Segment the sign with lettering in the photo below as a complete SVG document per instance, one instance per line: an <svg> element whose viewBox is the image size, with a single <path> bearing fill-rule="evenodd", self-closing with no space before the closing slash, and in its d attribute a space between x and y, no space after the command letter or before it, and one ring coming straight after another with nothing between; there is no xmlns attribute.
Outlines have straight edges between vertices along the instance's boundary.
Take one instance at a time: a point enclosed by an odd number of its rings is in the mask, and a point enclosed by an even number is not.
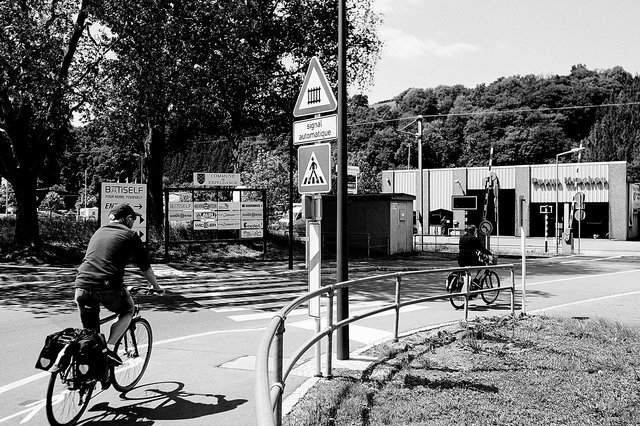
<svg viewBox="0 0 640 426"><path fill-rule="evenodd" d="M297 145L324 141L328 140L337 139L338 133L338 123L337 114L317 118L298 121L293 123L293 144Z"/></svg>
<svg viewBox="0 0 640 426"><path fill-rule="evenodd" d="M105 225L109 223L109 213L112 208L119 204L125 203L130 205L134 211L141 214L141 217L137 217L132 228L132 230L138 234L143 242L146 242L147 226L146 220L147 214L147 184L120 183L101 182L101 194L100 217L101 225Z"/></svg>
<svg viewBox="0 0 640 426"><path fill-rule="evenodd" d="M241 185L240 173L211 173L193 172L193 180L194 186L237 186Z"/></svg>

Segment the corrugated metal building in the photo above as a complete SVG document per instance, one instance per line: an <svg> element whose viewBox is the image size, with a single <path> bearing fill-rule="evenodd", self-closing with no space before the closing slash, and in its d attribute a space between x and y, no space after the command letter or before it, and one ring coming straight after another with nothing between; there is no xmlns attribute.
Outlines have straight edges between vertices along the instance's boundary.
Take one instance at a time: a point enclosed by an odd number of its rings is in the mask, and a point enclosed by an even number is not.
<svg viewBox="0 0 640 426"><path fill-rule="evenodd" d="M415 195L414 209L417 213L426 212L423 233L439 233L442 215L448 218L451 228L462 227L466 223L478 225L484 218L494 224L492 234L507 235L519 235L518 199L523 196L526 201L523 222L524 233L531 237L555 236L556 202L560 233L570 227L577 229L577 220L569 218L582 216L580 223L581 236L624 240L638 237L637 209L630 204L635 194L631 193L636 186L627 183L626 162L571 163L492 167L490 173L488 167L478 167L443 169L423 169L422 186L420 182L418 170L391 170L382 172L382 193L403 193ZM458 195L477 196L477 210L465 211L452 209L452 197ZM578 206L572 200L583 197L582 204ZM583 206L583 214L571 209ZM487 194L487 180L490 188ZM421 186L423 194L419 194Z"/></svg>

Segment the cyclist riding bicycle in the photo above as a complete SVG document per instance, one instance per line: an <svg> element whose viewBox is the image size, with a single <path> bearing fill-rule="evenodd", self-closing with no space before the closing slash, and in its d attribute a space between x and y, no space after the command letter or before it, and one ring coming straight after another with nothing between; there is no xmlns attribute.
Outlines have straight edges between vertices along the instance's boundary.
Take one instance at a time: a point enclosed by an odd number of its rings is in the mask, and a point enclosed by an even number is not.
<svg viewBox="0 0 640 426"><path fill-rule="evenodd" d="M130 260L137 265L154 290L161 293L163 289L158 283L139 235L131 230L136 219L140 214L135 212L129 204L119 204L110 211L108 224L99 228L90 239L86 253L75 280L75 298L83 327L99 331L100 323L100 304L110 311L118 314L118 318L111 326L109 336L106 343L108 362L119 366L123 362L114 351L115 344L128 328L134 312L134 303L123 283L125 268ZM108 382L102 384L108 387Z"/></svg>
<svg viewBox="0 0 640 426"><path fill-rule="evenodd" d="M465 234L460 237L459 244L459 250L458 263L460 267L473 266L482 266L485 264L478 258L478 252L479 252L488 256L493 256L492 252L485 248L480 240L477 236L477 229L474 225L470 225L465 228ZM478 280L474 277L474 281Z"/></svg>

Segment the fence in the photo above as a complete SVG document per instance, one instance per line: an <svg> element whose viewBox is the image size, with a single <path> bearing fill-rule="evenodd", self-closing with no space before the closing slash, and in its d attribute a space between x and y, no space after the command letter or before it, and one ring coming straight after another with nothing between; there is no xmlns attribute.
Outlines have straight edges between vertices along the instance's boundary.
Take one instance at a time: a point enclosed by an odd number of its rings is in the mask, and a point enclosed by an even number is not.
<svg viewBox="0 0 640 426"><path fill-rule="evenodd" d="M372 252L379 254L387 255L390 254L390 240L388 236L373 236L369 233L348 233L348 246L350 254L365 253L367 258L371 257ZM336 233L328 233L322 232L322 244L323 250L335 248L336 242ZM329 251L336 251L334 249Z"/></svg>
<svg viewBox="0 0 640 426"><path fill-rule="evenodd" d="M255 371L256 412L257 424L266 426L281 425L282 419L282 398L286 381L293 368L303 355L320 340L326 337L326 376L331 377L332 371L333 333L338 329L359 320L390 310L395 310L395 315L393 339L397 342L401 308L414 304L448 298L454 295L465 297L464 311L465 319L468 319L468 303L470 296L493 291L510 291L511 314L514 315L515 303L515 283L514 268L512 264L495 266L439 269L416 271L400 272L347 281L323 287L313 292L300 296L285 306L270 321L263 336L257 353ZM466 282L470 283L472 271L475 273L478 269L506 269L510 271L510 285L506 287L470 291L470 286L466 285L461 293L446 293L404 301L400 300L403 277L419 275L448 274L454 272L465 272ZM368 283L391 279L395 280L395 298L394 303L387 304L337 322L333 324L333 307L335 292L343 288L349 288ZM297 349L289 359L288 366L284 367L283 358L285 323L288 315L295 309L314 298L326 294L328 298L326 314L326 328L313 336ZM269 378L270 358L273 362L272 371L273 381ZM271 358L272 346L274 351Z"/></svg>

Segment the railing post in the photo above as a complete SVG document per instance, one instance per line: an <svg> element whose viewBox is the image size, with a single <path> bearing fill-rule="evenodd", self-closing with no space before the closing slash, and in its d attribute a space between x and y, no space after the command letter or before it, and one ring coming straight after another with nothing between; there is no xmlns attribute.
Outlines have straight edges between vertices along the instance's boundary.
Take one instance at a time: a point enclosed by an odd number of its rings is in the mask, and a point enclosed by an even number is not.
<svg viewBox="0 0 640 426"><path fill-rule="evenodd" d="M470 273L470 268L466 268L465 273L465 306L464 310L465 316L465 321L468 321L468 308L470 293L471 282Z"/></svg>
<svg viewBox="0 0 640 426"><path fill-rule="evenodd" d="M402 277L401 275L397 275L396 278L395 301L396 306L395 307L395 313L394 336L394 342L398 342L399 327L400 305L400 296Z"/></svg>
<svg viewBox="0 0 640 426"><path fill-rule="evenodd" d="M515 317L515 275L513 267L510 268L511 288L511 311L512 317Z"/></svg>
<svg viewBox="0 0 640 426"><path fill-rule="evenodd" d="M281 319L276 335L275 348L276 353L275 356L274 375L275 383L281 386L281 389L284 389L283 378L283 337L285 330L284 324L285 320ZM277 398L275 402L275 417L277 426L281 426L282 422L282 402L283 390L277 393Z"/></svg>
<svg viewBox="0 0 640 426"><path fill-rule="evenodd" d="M327 353L326 368L325 377L332 378L332 363L333 341L333 331L330 331L327 335ZM327 319L326 323L329 330L333 329L333 312L334 294L334 290L332 287L328 294Z"/></svg>
<svg viewBox="0 0 640 426"><path fill-rule="evenodd" d="M367 233L367 259L371 258L370 257L370 256L371 238L369 233Z"/></svg>

